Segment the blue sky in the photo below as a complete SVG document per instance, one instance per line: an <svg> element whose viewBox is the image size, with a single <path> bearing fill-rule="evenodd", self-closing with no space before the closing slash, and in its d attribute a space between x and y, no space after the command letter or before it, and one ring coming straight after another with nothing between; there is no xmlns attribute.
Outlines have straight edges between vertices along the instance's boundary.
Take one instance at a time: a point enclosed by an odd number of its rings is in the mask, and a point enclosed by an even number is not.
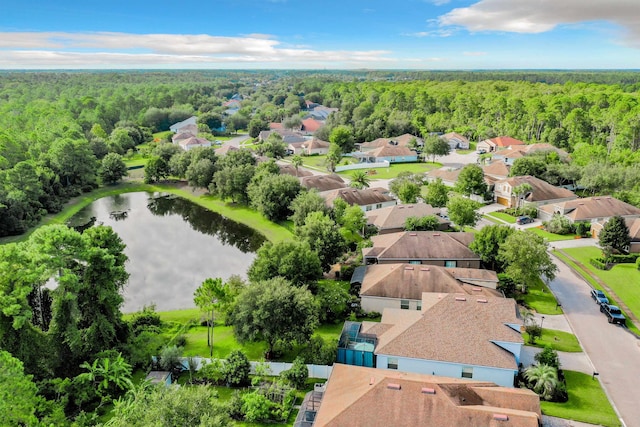
<svg viewBox="0 0 640 427"><path fill-rule="evenodd" d="M183 0L179 2L162 0L51 0L19 0L0 7L0 69L99 68L219 68L338 69L368 68L375 69L599 69L640 68L640 0L327 0L316 2L297 0Z"/></svg>

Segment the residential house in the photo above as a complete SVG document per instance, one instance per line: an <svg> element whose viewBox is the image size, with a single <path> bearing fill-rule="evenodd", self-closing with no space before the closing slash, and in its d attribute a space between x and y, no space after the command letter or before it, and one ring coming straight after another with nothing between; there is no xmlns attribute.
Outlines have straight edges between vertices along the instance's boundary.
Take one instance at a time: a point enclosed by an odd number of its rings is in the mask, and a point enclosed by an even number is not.
<svg viewBox="0 0 640 427"><path fill-rule="evenodd" d="M640 218L640 209L634 206L610 196L596 196L559 202L542 206L538 209L539 213L538 217L544 220L549 220L555 214L563 215L572 222L587 222L604 224L613 216L617 215L626 218Z"/></svg>
<svg viewBox="0 0 640 427"><path fill-rule="evenodd" d="M372 141L356 144L360 151L364 152L388 146L393 147L404 147L411 148L410 144L412 140L415 140L417 146L422 146L425 142L420 138L410 134L404 134L398 137L388 138L379 138Z"/></svg>
<svg viewBox="0 0 640 427"><path fill-rule="evenodd" d="M469 149L470 143L468 139L464 136L455 132L449 132L439 137L449 143L450 149Z"/></svg>
<svg viewBox="0 0 640 427"><path fill-rule="evenodd" d="M307 138L306 138L298 132L288 130L280 129L274 129L276 130L265 131L261 131L258 136L258 141L263 142L267 140L270 135L274 132L280 135L284 143L287 144L307 141Z"/></svg>
<svg viewBox="0 0 640 427"><path fill-rule="evenodd" d="M495 160L490 163L486 165L482 166L485 177L490 177L496 180L500 180L508 178L510 170L510 165L501 160Z"/></svg>
<svg viewBox="0 0 640 427"><path fill-rule="evenodd" d="M494 382L500 386L513 387L518 371L523 343L521 332L523 325L515 299L508 298L480 298L466 294L434 294L424 293L422 312L414 310L384 309L380 322L362 322L361 333L375 337L375 362L376 368Z"/></svg>
<svg viewBox="0 0 640 427"><path fill-rule="evenodd" d="M630 244L628 249L630 253L640 253L640 218L634 218L628 217L624 219L626 225L629 230ZM590 230L593 238L599 238L599 235L607 221L606 221L596 222L592 222Z"/></svg>
<svg viewBox="0 0 640 427"><path fill-rule="evenodd" d="M429 183L436 181L439 177L441 179L443 184L449 187L455 187L458 178L461 171L461 169L442 168L438 169L432 170L426 173L426 178Z"/></svg>
<svg viewBox="0 0 640 427"><path fill-rule="evenodd" d="M438 219L440 223L439 230L443 231L448 229L451 222L445 219L440 216L441 208L434 208L430 205L425 203L416 203L414 204L407 204L391 206L373 211L366 212L367 224L375 226L378 230L379 234L383 234L404 231L406 219L410 217L423 217L433 215Z"/></svg>
<svg viewBox="0 0 640 427"><path fill-rule="evenodd" d="M169 127L170 131L175 133L179 133L185 126L192 125L196 125L197 128L197 118L196 116L192 116L180 122L174 124Z"/></svg>
<svg viewBox="0 0 640 427"><path fill-rule="evenodd" d="M240 148L234 145L229 144L225 144L215 150L215 154L219 156L224 156L230 152L231 151L236 151L240 149Z"/></svg>
<svg viewBox="0 0 640 427"><path fill-rule="evenodd" d="M505 149L496 151L493 155L493 160L501 160L509 167L513 165L516 160L525 156L526 152L522 150L513 150Z"/></svg>
<svg viewBox="0 0 640 427"><path fill-rule="evenodd" d="M372 247L363 248L364 264L379 264L402 263L435 265L445 267L480 268L480 257L468 248L473 239L475 234L467 232L448 232L419 231L415 232L402 232L379 235L371 237Z"/></svg>
<svg viewBox="0 0 640 427"><path fill-rule="evenodd" d="M313 173L308 170L298 167L297 169L291 164L279 164L280 174L282 175L284 174L294 176L299 178L304 177L313 176Z"/></svg>
<svg viewBox="0 0 640 427"><path fill-rule="evenodd" d="M566 189L560 187L556 187L542 180L529 175L506 178L495 182L494 191L494 200L498 203L510 207L517 207L519 203L539 206L549 204L560 203L578 198L574 193ZM528 184L532 189L521 195L516 195L514 189L523 184Z"/></svg>
<svg viewBox="0 0 640 427"><path fill-rule="evenodd" d="M179 144L180 141L193 137L195 137L198 135L197 128L195 125L186 125L180 132L173 135L172 136L172 142L175 144Z"/></svg>
<svg viewBox="0 0 640 427"><path fill-rule="evenodd" d="M309 117L302 120L302 124L301 128L302 132L306 135L311 135L314 133L324 125L324 122L316 119L312 117Z"/></svg>
<svg viewBox="0 0 640 427"><path fill-rule="evenodd" d="M341 189L345 189L347 185L343 179L338 174L318 175L309 174L300 178L300 182L301 186L307 189L316 189L319 193L324 192Z"/></svg>
<svg viewBox="0 0 640 427"><path fill-rule="evenodd" d="M351 282L351 287L356 289L360 287L361 308L364 312L381 312L386 308L413 310L422 310L423 293L452 294L464 294L468 297L485 298L503 297L502 293L496 289L498 284L498 277L494 271L468 268L448 268L431 265L420 266L404 263L395 264L376 264L358 267L365 270L363 274L353 275Z"/></svg>
<svg viewBox="0 0 640 427"><path fill-rule="evenodd" d="M327 207L333 207L333 203L336 198L341 198L347 202L351 206L358 205L365 212L397 204L397 200L390 196L387 189L377 187L373 188L358 189L354 188L342 188L319 193L325 200Z"/></svg>
<svg viewBox="0 0 640 427"><path fill-rule="evenodd" d="M314 137L311 139L304 141L301 146L303 154L308 155L325 155L329 152L330 143L326 141L321 140Z"/></svg>
<svg viewBox="0 0 640 427"><path fill-rule="evenodd" d="M499 137L488 139L482 141L477 144L477 150L483 150L486 152L493 152L499 149L517 145L525 145L525 142L516 139L508 136Z"/></svg>
<svg viewBox="0 0 640 427"><path fill-rule="evenodd" d="M418 162L418 155L416 151L412 150L405 146L390 146L386 145L364 152L356 152L351 155L354 157L360 159L360 163L378 163L386 161L390 163L397 163Z"/></svg>
<svg viewBox="0 0 640 427"><path fill-rule="evenodd" d="M186 139L179 141L178 144L183 150L188 151L194 148L199 147L210 147L212 144L212 142L203 138L193 136Z"/></svg>
<svg viewBox="0 0 640 427"><path fill-rule="evenodd" d="M299 155L304 154L304 150L303 145L304 145L306 141L307 140L299 142L289 143L286 148L289 152L288 154L293 155Z"/></svg>
<svg viewBox="0 0 640 427"><path fill-rule="evenodd" d="M295 424L300 427L343 427L397 426L410 427L435 426L442 427L481 426L540 427L542 418L539 397L529 389L501 387L492 382L470 380L465 378L453 378L345 365L334 364L331 375L325 385L324 392L319 394L320 402L319 409L310 405L302 409L306 417L315 421L305 424Z"/></svg>

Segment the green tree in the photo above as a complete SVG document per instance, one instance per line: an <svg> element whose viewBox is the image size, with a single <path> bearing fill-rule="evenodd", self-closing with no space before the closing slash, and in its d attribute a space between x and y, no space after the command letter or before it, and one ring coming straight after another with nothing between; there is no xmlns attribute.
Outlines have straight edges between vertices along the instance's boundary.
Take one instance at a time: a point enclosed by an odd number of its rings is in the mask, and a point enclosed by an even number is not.
<svg viewBox="0 0 640 427"><path fill-rule="evenodd" d="M363 233L368 220L360 207L356 205L346 207L340 216L341 217L336 217L337 224L340 225L339 233L343 236L344 242L348 245L352 245L362 240L361 232Z"/></svg>
<svg viewBox="0 0 640 427"><path fill-rule="evenodd" d="M449 217L455 224L461 228L468 226L472 227L476 224L480 217L480 215L477 211L481 204L472 200L459 196L457 196L450 199L447 204L447 209Z"/></svg>
<svg viewBox="0 0 640 427"><path fill-rule="evenodd" d="M186 171L186 177L189 184L194 188L208 188L213 179L215 171L215 167L211 160L204 158L190 164Z"/></svg>
<svg viewBox="0 0 640 427"><path fill-rule="evenodd" d="M432 163L435 163L436 156L444 156L450 154L450 147L448 143L437 135L430 135L424 138L423 155L428 156L432 156Z"/></svg>
<svg viewBox="0 0 640 427"><path fill-rule="evenodd" d="M249 204L249 197L247 189L256 171L256 167L249 164L245 164L234 167L225 167L215 173L212 181L209 186L209 191L222 199L231 198L233 203L239 202Z"/></svg>
<svg viewBox="0 0 640 427"><path fill-rule="evenodd" d="M282 278L275 278L270 280L262 281L249 285L238 297L232 315L232 321L235 336L242 342L267 341L267 357L270 358L276 344L290 345L295 342L304 343L309 339L318 323L318 306L312 294L306 288L293 286L286 280Z"/></svg>
<svg viewBox="0 0 640 427"><path fill-rule="evenodd" d="M285 156L286 150L286 146L282 138L279 134L274 132L270 134L266 141L265 141L257 147L257 151L260 155L269 157L279 159Z"/></svg>
<svg viewBox="0 0 640 427"><path fill-rule="evenodd" d="M536 156L525 156L527 157L522 157L515 160L509 172L509 176L523 176L530 175L542 179L547 171L547 164L543 158Z"/></svg>
<svg viewBox="0 0 640 427"><path fill-rule="evenodd" d="M9 352L0 349L0 424L7 426L24 426L37 425L36 410L40 404L40 399L37 395L38 389L31 376L24 373L23 365L21 361L11 356Z"/></svg>
<svg viewBox="0 0 640 427"><path fill-rule="evenodd" d="M437 178L436 180L432 182L427 186L426 193L424 198L426 203L427 203L434 207L442 207L446 206L448 202L448 198L449 190L446 185L442 182L441 178Z"/></svg>
<svg viewBox="0 0 640 427"><path fill-rule="evenodd" d="M130 364L129 365L119 352L113 358L107 357L95 359L92 364L85 362L79 366L88 372L80 374L77 378L90 382L98 391L98 393L105 397L114 397L118 393L133 388L133 383L131 378L132 372L132 368Z"/></svg>
<svg viewBox="0 0 640 427"><path fill-rule="evenodd" d="M630 239L629 230L624 220L625 219L617 215L610 218L604 226L598 237L599 237L599 244L607 256L609 256L613 253L627 253L630 243Z"/></svg>
<svg viewBox="0 0 640 427"><path fill-rule="evenodd" d="M524 376L525 378L532 386L533 391L540 395L541 399L546 400L550 400L559 384L557 373L557 369L555 367L543 364L531 366L525 369Z"/></svg>
<svg viewBox="0 0 640 427"><path fill-rule="evenodd" d="M498 260L506 264L505 273L513 279L520 287L523 292L526 291L527 287L539 280L542 275L548 280L553 280L558 269L551 259L547 251L548 245L546 241L539 235L523 231L516 231L508 236L499 249Z"/></svg>
<svg viewBox="0 0 640 427"><path fill-rule="evenodd" d="M551 366L559 370L560 364L559 357L557 351L552 348L551 345L547 344L542 352L538 353L534 356L534 360L540 365L546 365Z"/></svg>
<svg viewBox="0 0 640 427"><path fill-rule="evenodd" d="M507 225L489 225L484 227L476 233L474 239L469 246L471 250L480 256L484 264L490 269L500 272L504 270L504 265L499 255L500 245L516 230L512 227Z"/></svg>
<svg viewBox="0 0 640 427"><path fill-rule="evenodd" d="M326 205L324 199L318 194L317 190L313 189L308 191L301 191L296 198L292 201L291 206L293 213L288 219L291 219L296 227L303 226L309 213L316 212L328 213L329 209Z"/></svg>
<svg viewBox="0 0 640 427"><path fill-rule="evenodd" d="M100 175L103 181L103 182L112 184L117 182L127 175L127 168L122 158L119 154L113 153L109 153L102 159L101 166Z"/></svg>
<svg viewBox="0 0 640 427"><path fill-rule="evenodd" d="M240 350L233 350L228 357L222 367L222 375L223 379L228 385L236 387L249 384L250 363L245 353Z"/></svg>
<svg viewBox="0 0 640 427"><path fill-rule="evenodd" d="M417 203L419 197L421 193L421 189L419 185L413 182L405 181L400 186L396 194L402 203L405 204Z"/></svg>
<svg viewBox="0 0 640 427"><path fill-rule="evenodd" d="M149 159L144 169L145 169L144 182L147 183L152 183L157 182L166 178L170 174L170 169L168 163L161 157L156 156Z"/></svg>
<svg viewBox="0 0 640 427"><path fill-rule="evenodd" d="M248 190L251 205L268 219L272 221L280 221L284 220L292 214L291 209L291 203L297 196L301 190L300 182L294 177L289 175L270 175L265 177L258 183L249 185Z"/></svg>
<svg viewBox="0 0 640 427"><path fill-rule="evenodd" d="M312 212L307 217L304 225L300 227L296 227L295 232L300 239L309 243L310 247L317 253L320 258L321 264L323 271L328 271L331 266L345 250L345 243L338 226L330 217L321 212Z"/></svg>
<svg viewBox="0 0 640 427"><path fill-rule="evenodd" d="M340 153L350 153L355 149L352 131L348 126L341 125L332 129L329 138L329 143L337 145L340 149Z"/></svg>
<svg viewBox="0 0 640 427"><path fill-rule="evenodd" d="M361 170L356 170L351 174L350 185L351 187L359 189L369 188L370 184L370 180L368 175L366 171L359 169Z"/></svg>
<svg viewBox="0 0 640 427"><path fill-rule="evenodd" d="M300 390L304 389L307 380L309 376L309 371L302 357L298 356L294 360L290 369L284 371L279 375L295 388Z"/></svg>
<svg viewBox="0 0 640 427"><path fill-rule="evenodd" d="M213 357L213 336L215 321L215 310L225 304L229 298L227 289L220 278L213 279L208 277L194 292L194 304L204 312L207 317L207 344L210 350L210 357Z"/></svg>
<svg viewBox="0 0 640 427"><path fill-rule="evenodd" d="M305 285L312 290L315 289L317 280L322 277L322 270L318 254L312 250L307 242L282 242L274 244L270 242L264 243L257 253L256 256L247 273L249 279L254 282L271 279L278 276L282 277L290 281L294 286L301 286Z"/></svg>
<svg viewBox="0 0 640 427"><path fill-rule="evenodd" d="M456 183L456 190L462 194L468 196L473 195L484 195L488 189L484 179L484 172L480 166L473 164L468 164L462 168Z"/></svg>
<svg viewBox="0 0 640 427"><path fill-rule="evenodd" d="M301 167L303 164L303 160L302 156L298 155L294 155L291 159L291 164L295 167L296 171L296 176L298 175L299 167Z"/></svg>
<svg viewBox="0 0 640 427"><path fill-rule="evenodd" d="M525 198L532 190L532 186L528 183L525 182L513 188L513 193L516 198L516 208L519 209L523 207Z"/></svg>
<svg viewBox="0 0 640 427"><path fill-rule="evenodd" d="M319 317L321 322L334 322L344 320L348 307L347 305L350 297L348 292L340 282L336 281L324 281L318 284L317 295L316 297L320 307Z"/></svg>
<svg viewBox="0 0 640 427"><path fill-rule="evenodd" d="M335 172L337 165L341 162L343 152L339 145L331 143L325 161L327 168L327 170L331 172Z"/></svg>
<svg viewBox="0 0 640 427"><path fill-rule="evenodd" d="M262 130L269 130L269 123L266 121L256 117L251 119L248 126L248 131L251 138L257 138Z"/></svg>
<svg viewBox="0 0 640 427"><path fill-rule="evenodd" d="M404 226L404 230L409 231L434 231L439 229L440 223L438 219L435 215L429 215L422 217L417 217L413 216L406 218Z"/></svg>

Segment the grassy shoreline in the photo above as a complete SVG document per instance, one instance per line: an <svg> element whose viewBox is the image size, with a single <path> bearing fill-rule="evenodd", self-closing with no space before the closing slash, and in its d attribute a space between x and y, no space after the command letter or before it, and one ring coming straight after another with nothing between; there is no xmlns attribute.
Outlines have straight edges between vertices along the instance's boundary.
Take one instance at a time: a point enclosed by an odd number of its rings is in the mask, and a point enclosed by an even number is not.
<svg viewBox="0 0 640 427"><path fill-rule="evenodd" d="M209 195L195 195L186 187L179 187L173 184L146 184L135 182L124 182L116 185L101 187L93 191L71 199L59 213L47 215L36 225L20 235L0 238L0 244L19 242L26 240L34 231L44 225L63 224L84 207L101 198L125 193L149 191L154 192L167 192L184 198L198 205L252 228L265 236L267 240L275 243L294 239L293 235L288 226L274 223L266 219L259 213L245 206L239 205L235 206Z"/></svg>

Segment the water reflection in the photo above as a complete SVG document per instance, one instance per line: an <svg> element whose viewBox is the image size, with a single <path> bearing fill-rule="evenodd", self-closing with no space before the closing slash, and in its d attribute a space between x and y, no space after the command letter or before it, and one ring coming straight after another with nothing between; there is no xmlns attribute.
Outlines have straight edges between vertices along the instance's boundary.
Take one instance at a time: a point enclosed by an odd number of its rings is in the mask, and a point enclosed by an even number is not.
<svg viewBox="0 0 640 427"><path fill-rule="evenodd" d="M111 226L120 236L127 246L125 251L130 260L126 265L131 277L125 293L124 312L136 311L146 304L155 303L159 310L166 310L193 307L193 293L203 280L209 277L221 277L225 279L234 273L244 276L254 257L254 253L265 240L263 236L250 228L207 210L184 199L169 195L142 193L129 193L116 196L99 199L79 212L70 222L76 225L89 223L94 216L97 223ZM123 215L111 215L118 212Z"/></svg>

